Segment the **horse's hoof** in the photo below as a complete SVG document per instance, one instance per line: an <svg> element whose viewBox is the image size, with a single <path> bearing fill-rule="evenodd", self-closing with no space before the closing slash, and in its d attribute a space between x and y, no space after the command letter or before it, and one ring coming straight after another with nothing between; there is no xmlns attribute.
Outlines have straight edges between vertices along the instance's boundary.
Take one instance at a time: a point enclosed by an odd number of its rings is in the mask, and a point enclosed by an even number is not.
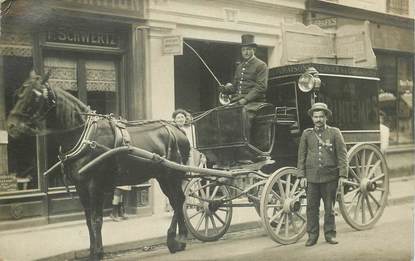
<svg viewBox="0 0 415 261"><path fill-rule="evenodd" d="M186 243L178 243L177 246L177 250L176 248L177 252L182 251L184 251L186 248Z"/></svg>
<svg viewBox="0 0 415 261"><path fill-rule="evenodd" d="M179 235L176 239L177 242L182 244L186 244L187 242L187 237L185 236Z"/></svg>

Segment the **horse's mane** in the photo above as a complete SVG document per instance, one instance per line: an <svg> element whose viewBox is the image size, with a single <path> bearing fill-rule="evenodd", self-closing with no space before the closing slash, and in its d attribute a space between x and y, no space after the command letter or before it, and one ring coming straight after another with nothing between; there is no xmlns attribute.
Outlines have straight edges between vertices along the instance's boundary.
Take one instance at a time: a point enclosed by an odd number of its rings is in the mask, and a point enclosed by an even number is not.
<svg viewBox="0 0 415 261"><path fill-rule="evenodd" d="M56 112L57 120L63 129L76 127L82 125L85 121L86 116L82 114L90 112L90 108L78 99L69 93L64 90L60 88L55 87L51 87L54 92L56 96Z"/></svg>

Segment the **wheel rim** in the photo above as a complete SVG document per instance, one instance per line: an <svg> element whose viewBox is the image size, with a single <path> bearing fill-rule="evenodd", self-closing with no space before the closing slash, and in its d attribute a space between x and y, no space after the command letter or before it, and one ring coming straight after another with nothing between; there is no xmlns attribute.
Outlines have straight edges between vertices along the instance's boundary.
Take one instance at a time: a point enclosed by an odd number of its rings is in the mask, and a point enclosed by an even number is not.
<svg viewBox="0 0 415 261"><path fill-rule="evenodd" d="M349 173L347 181L344 182L340 188L340 200L339 202L340 210L347 223L357 230L361 230L371 228L381 216L386 205L389 188L389 180L386 162L382 154L375 145L368 144L357 144L349 150L348 154L349 164Z"/></svg>
<svg viewBox="0 0 415 261"><path fill-rule="evenodd" d="M183 208L186 225L193 236L202 241L216 241L224 235L230 226L232 215L232 207L224 204L224 200L228 205L232 201L226 201L226 199L230 198L230 193L227 187L223 185L216 185L216 183L208 180L204 180L197 178L190 181L185 190L186 199Z"/></svg>
<svg viewBox="0 0 415 261"><path fill-rule="evenodd" d="M274 172L270 177L263 190L261 197L261 219L266 230L273 240L281 244L291 244L296 242L306 233L306 194L304 189L299 186L300 179L295 176L296 168L290 167L285 167Z"/></svg>

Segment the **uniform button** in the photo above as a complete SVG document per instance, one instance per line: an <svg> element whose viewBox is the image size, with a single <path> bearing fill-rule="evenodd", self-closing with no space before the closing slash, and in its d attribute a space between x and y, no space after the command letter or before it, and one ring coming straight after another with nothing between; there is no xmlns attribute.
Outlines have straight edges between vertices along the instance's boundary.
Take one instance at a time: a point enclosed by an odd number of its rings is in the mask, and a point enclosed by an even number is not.
<svg viewBox="0 0 415 261"><path fill-rule="evenodd" d="M319 150L322 149L321 145L320 147L319 145Z"/></svg>
<svg viewBox="0 0 415 261"><path fill-rule="evenodd" d="M322 153L323 152L319 151L319 155L322 155Z"/></svg>
<svg viewBox="0 0 415 261"><path fill-rule="evenodd" d="M242 68L242 70L245 70L245 68Z"/></svg>
<svg viewBox="0 0 415 261"><path fill-rule="evenodd" d="M242 81L238 82L241 84L242 84Z"/></svg>
<svg viewBox="0 0 415 261"><path fill-rule="evenodd" d="M319 134L317 134L321 137L323 135Z"/></svg>

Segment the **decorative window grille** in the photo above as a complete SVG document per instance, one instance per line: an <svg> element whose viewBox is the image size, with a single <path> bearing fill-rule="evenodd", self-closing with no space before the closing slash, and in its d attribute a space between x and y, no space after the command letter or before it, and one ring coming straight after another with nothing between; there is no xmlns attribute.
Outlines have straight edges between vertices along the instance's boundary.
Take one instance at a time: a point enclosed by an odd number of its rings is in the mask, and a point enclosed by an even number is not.
<svg viewBox="0 0 415 261"><path fill-rule="evenodd" d="M406 15L409 14L409 1L407 0L387 0L387 11L393 13L402 15Z"/></svg>

